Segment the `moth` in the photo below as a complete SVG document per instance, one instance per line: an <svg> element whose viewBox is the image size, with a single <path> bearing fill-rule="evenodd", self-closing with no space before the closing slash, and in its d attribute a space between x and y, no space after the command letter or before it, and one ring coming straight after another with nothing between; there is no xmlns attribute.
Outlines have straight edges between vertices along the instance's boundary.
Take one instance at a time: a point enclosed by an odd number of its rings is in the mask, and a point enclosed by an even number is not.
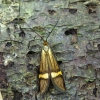
<svg viewBox="0 0 100 100"><path fill-rule="evenodd" d="M50 84L50 79L52 83L56 88L57 89L60 91L62 91L62 92L66 90L64 85L64 81L63 78L62 73L58 65L56 60L55 59L50 47L49 46L48 42L46 41L44 41L42 50L41 55L41 59L39 73L39 78L40 90L40 94L43 94L47 91Z"/></svg>
<svg viewBox="0 0 100 100"><path fill-rule="evenodd" d="M38 74L39 80L40 90L40 94L44 94L48 89L50 84L50 80L51 81L55 88L60 91L63 92L65 92L66 88L65 90L64 80L62 74L62 72L59 67L55 58L49 45L47 41L47 39L57 24L59 22L57 21L56 25L54 27L48 35L45 41L43 38L40 34L39 34L35 32L37 34L41 37L43 41L43 45L41 54L41 58L39 72L39 76Z"/></svg>
<svg viewBox="0 0 100 100"><path fill-rule="evenodd" d="M59 20L57 22L52 29L51 32L50 31L45 41L44 38L39 34L32 28L26 23L30 28L31 29L39 36L40 36L43 41L43 46L41 54L41 58L39 72L39 76L38 74L39 79L40 93L41 95L45 93L48 89L50 84L50 80L51 81L53 85L54 85L56 89L62 92L65 92L66 88L65 89L64 81L61 70L60 69L57 63L56 59L55 59L51 49L47 41L47 40L49 36L52 32L56 26ZM19 7L19 17L20 15L20 5ZM20 4L20 0L19 1L19 6Z"/></svg>

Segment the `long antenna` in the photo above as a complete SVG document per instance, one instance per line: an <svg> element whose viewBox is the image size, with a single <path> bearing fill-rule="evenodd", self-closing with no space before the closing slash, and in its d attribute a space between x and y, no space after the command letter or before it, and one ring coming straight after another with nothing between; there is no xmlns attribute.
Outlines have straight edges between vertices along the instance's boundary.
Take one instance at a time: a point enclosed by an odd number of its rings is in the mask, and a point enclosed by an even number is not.
<svg viewBox="0 0 100 100"><path fill-rule="evenodd" d="M43 37L32 28L31 29L30 25L25 22L31 30L35 32L36 34L40 36L43 41L44 41ZM19 10L18 21L20 16L20 10L21 12L20 7L21 1L19 0ZM20 26L19 24L20 28L22 27Z"/></svg>
<svg viewBox="0 0 100 100"><path fill-rule="evenodd" d="M26 23L30 29L36 33L36 34L40 36L43 41L45 41L43 37L32 28L31 28L29 24Z"/></svg>
<svg viewBox="0 0 100 100"><path fill-rule="evenodd" d="M57 25L59 21L59 18L56 23L52 29L49 33L46 39L47 40L44 40L44 38L32 28L31 29L30 25L26 23L30 29L36 33L36 34L40 36L43 41L46 41L47 41L48 38Z"/></svg>
<svg viewBox="0 0 100 100"><path fill-rule="evenodd" d="M52 29L49 33L46 39L46 42L48 38L53 31L57 25L59 21L59 18L56 23Z"/></svg>
<svg viewBox="0 0 100 100"><path fill-rule="evenodd" d="M59 18L56 23L52 29L49 33L46 39L47 40L44 40L44 38L32 28L31 28L29 24L25 22L31 30L35 32L38 36L40 36L43 41L46 41L47 41L48 38L57 25L59 21ZM19 12L18 19L20 15L20 4L21 4L20 0L19 1Z"/></svg>

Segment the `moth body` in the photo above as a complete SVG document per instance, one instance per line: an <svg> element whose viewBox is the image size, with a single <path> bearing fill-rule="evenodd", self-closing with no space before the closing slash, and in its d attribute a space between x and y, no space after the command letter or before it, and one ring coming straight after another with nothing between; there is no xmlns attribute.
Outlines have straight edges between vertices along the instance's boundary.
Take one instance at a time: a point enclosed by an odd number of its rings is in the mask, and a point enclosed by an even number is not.
<svg viewBox="0 0 100 100"><path fill-rule="evenodd" d="M43 94L47 91L50 83L50 79L53 85L54 85L57 90L64 92L66 90L64 84L64 82L61 70L60 69L58 66L58 65L55 59L50 47L49 46L47 41L44 41L41 55L41 59L39 73L40 87L40 93Z"/></svg>

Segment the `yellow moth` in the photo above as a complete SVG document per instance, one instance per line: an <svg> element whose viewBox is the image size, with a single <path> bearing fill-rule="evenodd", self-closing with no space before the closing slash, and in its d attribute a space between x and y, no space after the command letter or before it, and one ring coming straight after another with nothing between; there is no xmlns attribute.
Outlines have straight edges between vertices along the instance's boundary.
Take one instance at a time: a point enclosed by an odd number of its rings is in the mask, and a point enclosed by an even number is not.
<svg viewBox="0 0 100 100"><path fill-rule="evenodd" d="M51 33L50 31L45 41L42 36L35 31L35 30L31 28L35 33L41 37L44 43L43 42L43 46L41 54L41 58L39 72L39 77L38 75L39 79L40 89L40 94L43 94L47 91L50 84L50 80L54 86L55 86L57 90L59 90L63 92L66 90L64 85L64 81L63 78L62 73L58 65L56 60L55 59L50 47L49 46L47 40L49 36L52 32L56 26L59 20L58 20L54 27L52 28ZM19 7L19 17L20 15L20 5ZM31 26L26 23L29 27ZM20 4L20 0L19 1L19 6Z"/></svg>
<svg viewBox="0 0 100 100"><path fill-rule="evenodd" d="M63 78L62 73L57 63L51 50L49 46L47 41L44 41L42 50L41 55L41 59L39 73L39 78L40 90L40 94L44 94L48 89L50 81L50 79L52 83L56 88L57 89L60 91L64 92L66 90L64 85L64 81Z"/></svg>
<svg viewBox="0 0 100 100"><path fill-rule="evenodd" d="M34 32L40 36L42 38L43 42L43 46L41 54L41 58L39 72L39 80L40 90L40 94L43 94L47 91L50 84L50 80L51 81L55 88L60 91L63 92L66 90L64 85L64 81L63 78L62 73L58 65L56 60L55 59L51 49L47 41L47 38L48 38L50 34L53 30L57 24L58 22L58 20L56 24L48 35L46 39L45 41L42 36L34 31Z"/></svg>

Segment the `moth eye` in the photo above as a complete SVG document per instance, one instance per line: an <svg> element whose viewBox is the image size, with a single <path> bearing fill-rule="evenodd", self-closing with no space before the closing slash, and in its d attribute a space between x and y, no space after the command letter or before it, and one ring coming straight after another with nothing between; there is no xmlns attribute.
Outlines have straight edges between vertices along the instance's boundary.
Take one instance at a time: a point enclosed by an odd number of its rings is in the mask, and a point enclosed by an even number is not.
<svg viewBox="0 0 100 100"><path fill-rule="evenodd" d="M44 41L43 45L48 45L48 42L46 41Z"/></svg>

